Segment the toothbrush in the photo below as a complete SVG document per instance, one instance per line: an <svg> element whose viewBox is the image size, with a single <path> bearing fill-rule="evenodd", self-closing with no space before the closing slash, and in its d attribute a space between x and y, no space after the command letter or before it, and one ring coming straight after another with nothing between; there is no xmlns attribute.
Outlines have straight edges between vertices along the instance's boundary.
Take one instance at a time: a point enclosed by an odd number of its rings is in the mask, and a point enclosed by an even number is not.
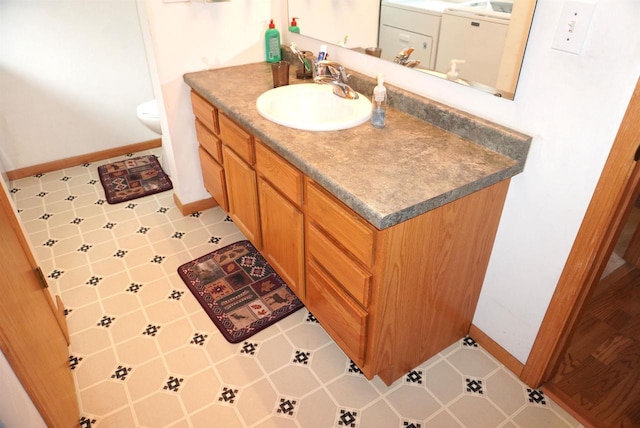
<svg viewBox="0 0 640 428"><path fill-rule="evenodd" d="M303 64L305 68L308 72L311 72L311 68L306 58L297 48L295 42L291 42L291 43L290 47L293 53L297 55L299 59Z"/></svg>

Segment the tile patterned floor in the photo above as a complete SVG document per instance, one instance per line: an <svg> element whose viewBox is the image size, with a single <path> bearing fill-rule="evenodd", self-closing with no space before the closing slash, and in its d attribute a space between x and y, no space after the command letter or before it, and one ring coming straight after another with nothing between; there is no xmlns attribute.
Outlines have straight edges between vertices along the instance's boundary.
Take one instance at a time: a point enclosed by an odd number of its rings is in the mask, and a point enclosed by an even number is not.
<svg viewBox="0 0 640 428"><path fill-rule="evenodd" d="M377 378L369 382L335 344L305 308L238 345L226 342L175 272L178 266L223 246L245 238L219 207L183 217L172 201L171 191L116 205L106 204L96 167L116 158L13 181L10 190L38 258L53 290L64 300L71 337L70 362L80 401L82 427L225 427L348 427L352 428L501 427L574 427L581 426L540 391L529 389L470 338L463 338L388 387ZM135 154L159 153L159 149Z"/></svg>

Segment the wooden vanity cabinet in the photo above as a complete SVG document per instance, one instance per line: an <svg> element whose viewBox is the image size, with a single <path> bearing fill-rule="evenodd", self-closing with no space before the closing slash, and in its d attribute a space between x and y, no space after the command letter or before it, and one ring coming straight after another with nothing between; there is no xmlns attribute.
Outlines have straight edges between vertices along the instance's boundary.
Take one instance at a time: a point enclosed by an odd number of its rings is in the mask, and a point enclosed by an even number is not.
<svg viewBox="0 0 640 428"><path fill-rule="evenodd" d="M255 148L261 222L263 242L262 253L299 298L303 300L305 296L304 279L304 219L302 211L303 195L303 174L297 169L257 140Z"/></svg>
<svg viewBox="0 0 640 428"><path fill-rule="evenodd" d="M227 189L222 158L222 145L219 136L220 132L217 109L208 103L194 92L192 92L191 97L194 114L196 117L195 124L196 136L200 145L199 150L199 156L203 177L204 187L212 196L217 203L227 212L229 211L227 193Z"/></svg>
<svg viewBox="0 0 640 428"><path fill-rule="evenodd" d="M252 241L340 347L359 367L367 378L377 375L388 385L468 333L476 307L509 183L505 180L385 229L378 229L221 112L210 106L216 114L219 125L219 140L208 142L209 134L199 135L201 156L211 160L202 163L205 183L222 175L228 202L228 212L240 230ZM221 147L221 164L216 159L210 147ZM197 118L210 110L194 105Z"/></svg>

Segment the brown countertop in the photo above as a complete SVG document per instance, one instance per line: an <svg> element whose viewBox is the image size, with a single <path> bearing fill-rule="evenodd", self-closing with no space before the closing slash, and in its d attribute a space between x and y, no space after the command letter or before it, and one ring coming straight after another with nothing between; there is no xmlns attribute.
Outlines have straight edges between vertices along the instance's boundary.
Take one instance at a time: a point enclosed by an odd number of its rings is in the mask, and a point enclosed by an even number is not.
<svg viewBox="0 0 640 428"><path fill-rule="evenodd" d="M389 227L512 176L522 171L531 138L516 132L387 85L390 104L398 108L388 108L386 127L382 129L373 128L369 122L348 130L320 132L295 130L270 122L259 114L255 105L258 96L272 87L270 66L266 63L251 64L185 74L184 80L193 89L260 139L266 144L357 212L379 229ZM356 73L349 81L355 89L367 95L374 81ZM291 83L297 82L292 69ZM451 127L453 132L444 130Z"/></svg>

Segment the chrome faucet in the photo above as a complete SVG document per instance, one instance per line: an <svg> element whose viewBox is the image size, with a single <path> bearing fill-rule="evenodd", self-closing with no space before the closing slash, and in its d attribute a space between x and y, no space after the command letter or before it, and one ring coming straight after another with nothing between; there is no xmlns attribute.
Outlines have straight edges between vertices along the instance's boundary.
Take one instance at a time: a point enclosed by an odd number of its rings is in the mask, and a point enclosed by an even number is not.
<svg viewBox="0 0 640 428"><path fill-rule="evenodd" d="M334 86L333 93L343 98L352 99L358 99L358 93L351 88L347 83L349 77L346 72L345 68L340 64L334 61L326 60L319 61L314 61L313 68L313 81L320 84L329 84Z"/></svg>

